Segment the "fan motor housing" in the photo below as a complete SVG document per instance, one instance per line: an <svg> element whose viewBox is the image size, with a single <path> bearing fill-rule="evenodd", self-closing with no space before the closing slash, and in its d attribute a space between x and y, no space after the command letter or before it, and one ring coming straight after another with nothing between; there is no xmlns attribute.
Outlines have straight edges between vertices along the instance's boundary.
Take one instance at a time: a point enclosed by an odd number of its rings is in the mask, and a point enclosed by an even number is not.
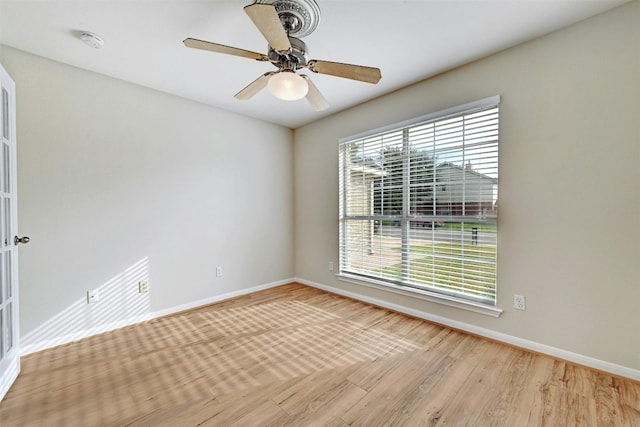
<svg viewBox="0 0 640 427"><path fill-rule="evenodd" d="M292 48L290 53L285 55L281 55L270 46L269 46L267 55L270 61L275 65L280 68L283 62L290 61L295 65L295 69L298 69L307 65L307 58L306 60L307 49L306 44L301 40L295 37L290 36L289 39Z"/></svg>

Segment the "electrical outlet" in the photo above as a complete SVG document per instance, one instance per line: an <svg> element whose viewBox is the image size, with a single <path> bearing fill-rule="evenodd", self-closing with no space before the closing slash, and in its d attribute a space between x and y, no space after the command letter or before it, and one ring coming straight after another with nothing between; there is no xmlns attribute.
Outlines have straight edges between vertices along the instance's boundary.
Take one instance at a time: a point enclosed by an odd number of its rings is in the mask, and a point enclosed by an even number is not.
<svg viewBox="0 0 640 427"><path fill-rule="evenodd" d="M335 270L334 269L334 265L332 261L331 260L328 264L328 269L331 271Z"/></svg>
<svg viewBox="0 0 640 427"><path fill-rule="evenodd" d="M87 303L90 304L98 302L100 299L99 291L97 290L89 290L91 291L87 291Z"/></svg>
<svg viewBox="0 0 640 427"><path fill-rule="evenodd" d="M519 295L514 295L514 308L518 310L524 310L526 309L525 300L525 296Z"/></svg>
<svg viewBox="0 0 640 427"><path fill-rule="evenodd" d="M223 270L221 266L217 266L219 267L216 267L216 277L222 277L223 275Z"/></svg>
<svg viewBox="0 0 640 427"><path fill-rule="evenodd" d="M143 280L138 282L139 293L145 293L149 291L149 284L148 280Z"/></svg>

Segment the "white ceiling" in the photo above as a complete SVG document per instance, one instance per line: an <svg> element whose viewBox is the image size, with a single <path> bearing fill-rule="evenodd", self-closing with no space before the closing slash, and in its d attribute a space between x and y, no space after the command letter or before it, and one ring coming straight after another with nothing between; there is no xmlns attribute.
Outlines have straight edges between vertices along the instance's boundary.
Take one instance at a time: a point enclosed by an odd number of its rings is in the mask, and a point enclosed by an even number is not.
<svg viewBox="0 0 640 427"><path fill-rule="evenodd" d="M382 72L382 80L376 85L307 72L330 104L330 109L316 113L305 100L290 102L275 99L265 89L249 101L235 100L234 94L266 71L276 70L271 64L238 57L187 48L181 42L187 37L197 38L266 54L267 43L242 9L253 0L40 0L0 0L0 43L54 60L197 101L226 110L293 128L297 127L453 68L563 27L627 2L621 0L317 0L322 15L317 29L304 39L309 49L308 58L378 67ZM79 31L91 31L101 36L106 43L101 50L88 47L79 40Z"/></svg>

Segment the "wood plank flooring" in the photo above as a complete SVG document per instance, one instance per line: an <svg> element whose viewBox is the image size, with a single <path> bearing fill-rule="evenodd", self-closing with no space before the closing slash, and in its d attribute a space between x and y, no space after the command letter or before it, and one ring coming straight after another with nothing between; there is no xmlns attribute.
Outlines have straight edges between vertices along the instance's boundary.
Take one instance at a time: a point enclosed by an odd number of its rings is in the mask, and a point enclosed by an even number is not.
<svg viewBox="0 0 640 427"><path fill-rule="evenodd" d="M382 426L640 426L640 384L514 348L298 284L290 284L125 328L24 357L21 375L0 405L0 426L23 426Z"/></svg>

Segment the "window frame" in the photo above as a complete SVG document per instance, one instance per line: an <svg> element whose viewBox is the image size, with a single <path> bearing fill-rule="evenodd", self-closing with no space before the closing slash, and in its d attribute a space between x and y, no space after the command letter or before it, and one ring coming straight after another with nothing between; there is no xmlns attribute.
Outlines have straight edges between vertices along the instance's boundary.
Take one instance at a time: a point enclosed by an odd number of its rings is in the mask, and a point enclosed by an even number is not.
<svg viewBox="0 0 640 427"><path fill-rule="evenodd" d="M434 123L492 108L499 108L500 96L494 96L442 110L404 121L339 139L338 143L339 161L339 223L339 267L337 275L339 279L366 286L382 289L480 313L498 317L503 311L497 307L497 253L493 262L496 270L494 283L495 289L492 300L472 297L472 295L456 291L452 292L427 285L416 286L409 283L357 272L345 265L348 234L346 227L358 224L354 221L378 221L391 218L390 216L371 213L357 218L358 215L347 215L348 201L347 186L354 192L352 185L345 182L348 168L342 158L347 155L345 147L356 147L357 141L394 132L402 132L403 146L412 142L411 140L405 141L408 133L412 128L429 122ZM412 238L408 233L415 218L409 211L409 201L410 175L405 164L403 168L402 199L403 209L399 219L402 223L400 240L403 264L407 255ZM499 144L499 123L496 141L495 167L497 172ZM434 220L439 216L435 210L425 217ZM408 154L402 152L402 163L407 162ZM438 167L434 158L432 167L434 172ZM495 220L496 230L496 249L497 247L497 216ZM435 178L431 191L436 191ZM407 278L403 271L399 277ZM467 221L471 217L466 217L461 221ZM425 216L421 214L420 219L424 220ZM497 174L495 179L497 191ZM448 180L444 185L449 184Z"/></svg>

